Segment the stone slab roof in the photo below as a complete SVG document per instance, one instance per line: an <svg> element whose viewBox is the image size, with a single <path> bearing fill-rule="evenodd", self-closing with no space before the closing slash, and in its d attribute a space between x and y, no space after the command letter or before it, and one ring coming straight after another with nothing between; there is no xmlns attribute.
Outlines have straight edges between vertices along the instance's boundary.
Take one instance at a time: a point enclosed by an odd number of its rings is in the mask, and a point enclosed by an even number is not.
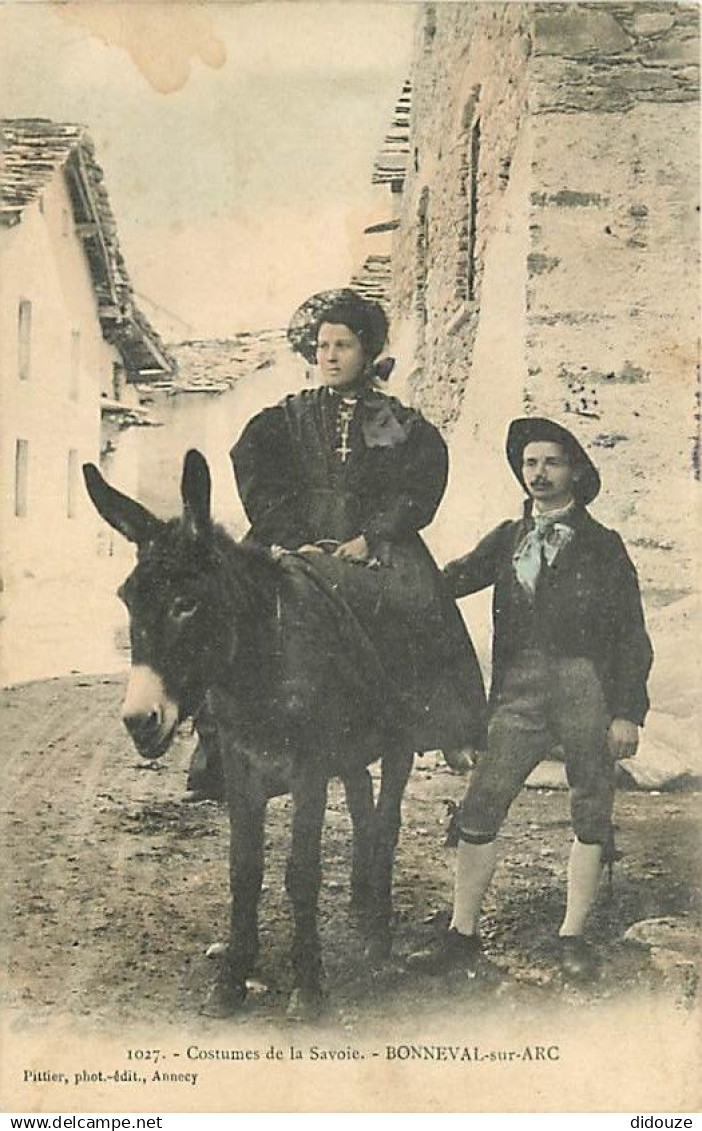
<svg viewBox="0 0 702 1131"><path fill-rule="evenodd" d="M149 390L162 390L171 395L193 394L218 395L234 387L241 378L269 369L283 358L290 358L290 349L285 331L282 327L237 333L226 339L189 340L169 346L177 362L177 375L170 379L157 379L143 392L148 396Z"/></svg>
<svg viewBox="0 0 702 1131"><path fill-rule="evenodd" d="M174 370L174 362L154 328L135 303L132 284L120 249L116 222L104 182L104 174L95 157L95 147L85 126L33 118L29 119L0 119L0 228L11 228L20 223L25 209L40 199L48 184L58 175L64 176L71 201L76 234L82 242L98 304L98 313L104 337L121 352L129 378L148 379L148 374L168 374Z"/></svg>
<svg viewBox="0 0 702 1131"><path fill-rule="evenodd" d="M387 255L371 255L365 261L360 269L352 278L350 284L351 288L367 298L379 302L387 308L390 297L391 275L391 257Z"/></svg>
<svg viewBox="0 0 702 1131"><path fill-rule="evenodd" d="M403 86L402 91L393 113L391 124L374 164L372 176L372 184L384 184L403 183L410 158L409 137L411 106L411 84L408 79Z"/></svg>

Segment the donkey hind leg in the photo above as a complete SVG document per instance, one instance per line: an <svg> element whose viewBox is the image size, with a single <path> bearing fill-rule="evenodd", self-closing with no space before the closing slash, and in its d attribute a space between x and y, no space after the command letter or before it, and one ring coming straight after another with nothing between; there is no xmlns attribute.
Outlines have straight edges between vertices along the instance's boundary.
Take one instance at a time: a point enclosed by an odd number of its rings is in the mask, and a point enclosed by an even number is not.
<svg viewBox="0 0 702 1131"><path fill-rule="evenodd" d="M381 766L381 785L376 808L374 845L371 880L372 892L372 915L369 925L369 939L366 949L366 956L372 964L379 964L390 956L391 944L392 904L392 882L394 855L401 824L401 804L404 791L413 763L413 754L404 752L382 758Z"/></svg>
<svg viewBox="0 0 702 1131"><path fill-rule="evenodd" d="M226 953L220 962L217 978L206 1005L206 1012L214 1016L227 1016L242 1007L247 991L246 979L252 973L258 950L258 907L263 875L265 813L267 795L241 756L227 756L225 760L230 817L230 886L231 894L230 935Z"/></svg>
<svg viewBox="0 0 702 1131"><path fill-rule="evenodd" d="M326 805L327 779L325 772L316 764L300 767L295 776L293 789L292 847L286 874L286 886L293 904L294 930L292 956L294 987L290 998L287 1015L290 1020L305 1020L318 1015L323 1005L321 944L317 927L317 908L321 877L321 837Z"/></svg>
<svg viewBox="0 0 702 1131"><path fill-rule="evenodd" d="M357 915L362 925L372 906L372 895L371 882L374 836L375 832L375 811L372 779L367 769L363 768L357 772L344 778L344 787L353 830L352 847L352 864L350 884L350 904L352 913Z"/></svg>

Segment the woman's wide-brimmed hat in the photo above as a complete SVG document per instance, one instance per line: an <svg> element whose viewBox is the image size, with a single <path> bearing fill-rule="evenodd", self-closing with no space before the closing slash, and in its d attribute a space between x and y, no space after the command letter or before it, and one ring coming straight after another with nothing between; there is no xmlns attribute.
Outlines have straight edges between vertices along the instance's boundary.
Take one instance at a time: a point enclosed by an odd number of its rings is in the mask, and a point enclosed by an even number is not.
<svg viewBox="0 0 702 1131"><path fill-rule="evenodd" d="M368 359L373 360L381 353L386 342L388 331L388 320L380 303L365 298L350 288L340 288L317 293L306 300L295 312L288 327L288 338L294 350L302 355L308 363L315 364L318 326L323 322L348 325L361 341Z"/></svg>
<svg viewBox="0 0 702 1131"><path fill-rule="evenodd" d="M526 445L532 442L554 442L562 446L568 455L573 467L578 469L579 475L576 486L578 498L586 505L593 501L600 491L601 484L600 475L590 457L575 436L563 426L547 418L533 417L526 417L513 420L509 427L506 444L507 459L515 475L526 491L522 470L523 455Z"/></svg>

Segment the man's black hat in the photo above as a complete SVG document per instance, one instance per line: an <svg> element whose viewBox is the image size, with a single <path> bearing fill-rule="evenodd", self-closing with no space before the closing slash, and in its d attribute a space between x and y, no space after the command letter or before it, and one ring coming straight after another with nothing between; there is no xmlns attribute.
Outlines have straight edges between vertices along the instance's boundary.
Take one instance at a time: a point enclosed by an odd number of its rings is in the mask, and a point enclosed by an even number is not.
<svg viewBox="0 0 702 1131"><path fill-rule="evenodd" d="M575 486L577 496L585 506L593 501L600 491L601 483L599 474L594 464L585 450L573 434L560 424L547 418L533 417L524 417L513 420L509 427L506 444L506 451L509 464L522 487L526 490L522 472L523 453L526 446L532 442L553 442L559 444L567 454L573 467L579 471L578 481Z"/></svg>
<svg viewBox="0 0 702 1131"><path fill-rule="evenodd" d="M372 361L381 353L386 342L388 331L388 322L384 311L379 303L365 298L350 288L341 288L321 292L310 297L298 308L291 319L287 334L293 349L304 357L311 364L315 364L318 328L322 322L347 325L359 338L367 358Z"/></svg>

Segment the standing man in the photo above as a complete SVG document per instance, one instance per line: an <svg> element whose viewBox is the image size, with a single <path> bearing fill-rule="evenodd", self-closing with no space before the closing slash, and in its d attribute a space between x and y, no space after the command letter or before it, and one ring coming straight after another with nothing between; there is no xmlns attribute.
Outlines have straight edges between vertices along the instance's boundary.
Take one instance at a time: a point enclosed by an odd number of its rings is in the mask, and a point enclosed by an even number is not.
<svg viewBox="0 0 702 1131"><path fill-rule="evenodd" d="M497 860L496 838L511 805L533 769L558 742L563 747L575 837L569 862L566 912L559 933L561 967L567 977L584 980L596 975L596 957L582 935L598 886L605 852L611 849L616 760L633 757L649 704L646 683L652 660L635 569L618 534L595 521L585 508L600 492L600 474L576 438L558 423L542 418L521 418L512 422L507 437L507 460L528 497L521 520L502 522L466 556L450 563L444 571L452 596L459 598L493 585L493 675L487 752L479 759L457 816L458 842L453 915L449 930L434 948L409 956L408 965L415 970L438 974L456 968L475 975L481 957L478 915Z"/></svg>

